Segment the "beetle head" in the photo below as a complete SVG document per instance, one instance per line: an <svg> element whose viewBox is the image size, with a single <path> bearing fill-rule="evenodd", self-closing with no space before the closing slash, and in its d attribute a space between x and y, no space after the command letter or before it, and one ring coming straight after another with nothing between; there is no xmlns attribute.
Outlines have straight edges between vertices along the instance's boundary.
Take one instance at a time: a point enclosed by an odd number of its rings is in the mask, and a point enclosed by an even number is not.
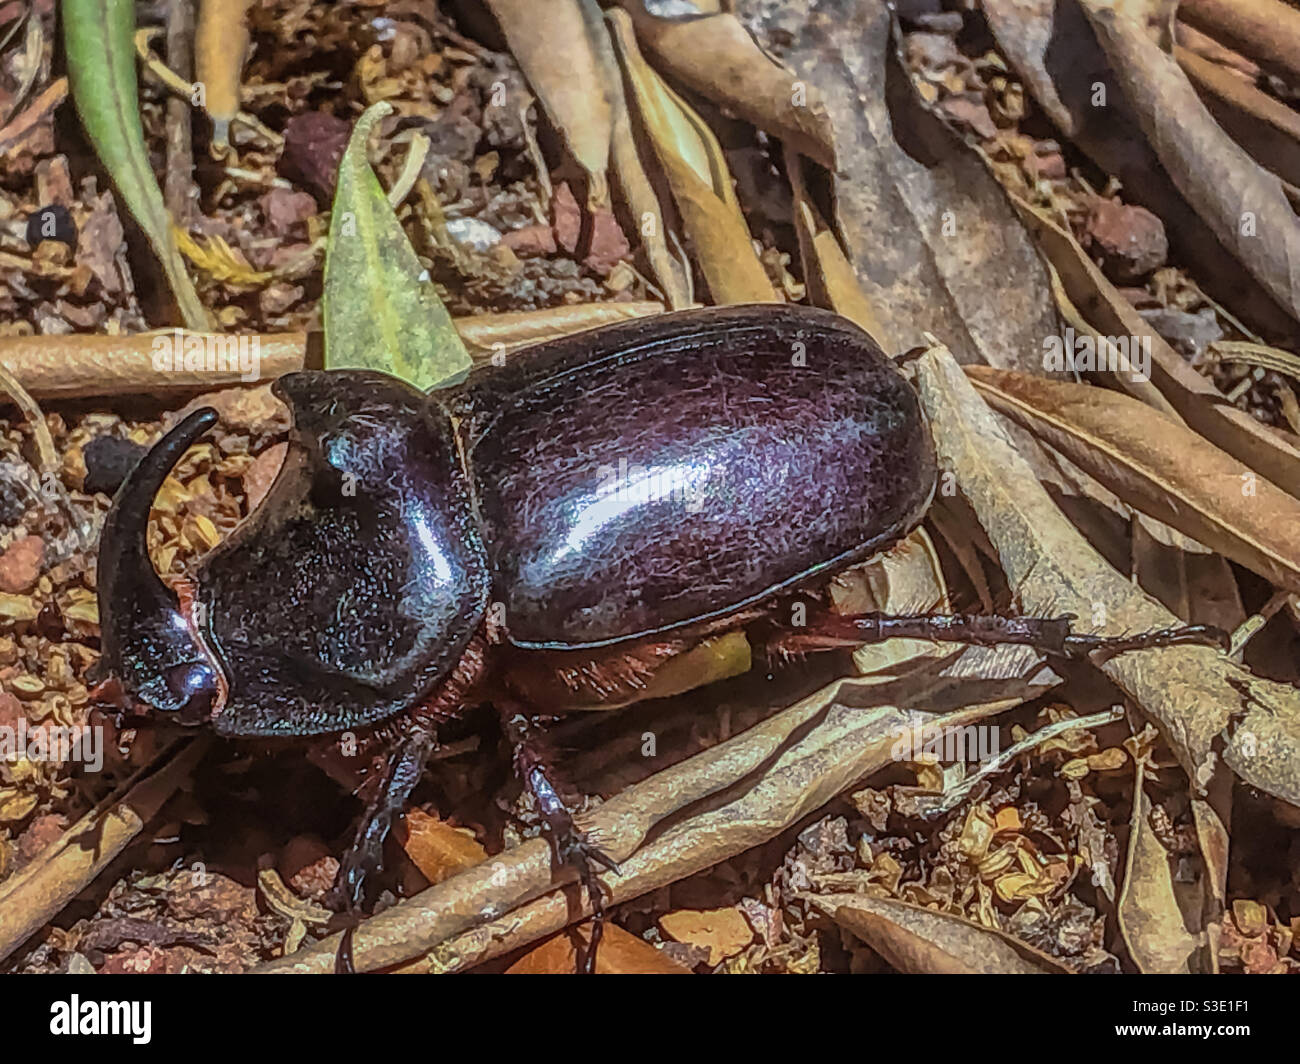
<svg viewBox="0 0 1300 1064"><path fill-rule="evenodd" d="M145 536L152 498L177 460L216 420L210 409L194 413L165 436L130 475L117 495L101 536L99 593L105 668L143 706L185 723L211 722L219 734L235 737L313 735L379 723L415 705L455 666L486 612L490 576L449 417L418 390L388 375L365 371L301 371L279 379L272 389L291 407L293 426L281 471L257 508L170 590L149 563Z"/></svg>
<svg viewBox="0 0 1300 1064"><path fill-rule="evenodd" d="M147 547L147 524L154 497L177 460L217 421L217 412L205 407L182 420L146 455L121 485L103 527L98 557L98 578L104 669L122 682L127 694L147 709L189 726L206 722L220 704L221 676L192 625L192 618L177 593L162 582L150 559Z"/></svg>

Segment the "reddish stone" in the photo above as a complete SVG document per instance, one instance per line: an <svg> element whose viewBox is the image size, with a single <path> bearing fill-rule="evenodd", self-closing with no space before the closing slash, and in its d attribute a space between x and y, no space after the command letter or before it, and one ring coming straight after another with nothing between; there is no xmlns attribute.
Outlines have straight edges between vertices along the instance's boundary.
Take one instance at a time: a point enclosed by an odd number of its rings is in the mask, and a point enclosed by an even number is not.
<svg viewBox="0 0 1300 1064"><path fill-rule="evenodd" d="M0 556L0 591L13 594L21 594L30 590L35 584L39 576L44 562L45 547L41 537L28 535L14 541Z"/></svg>

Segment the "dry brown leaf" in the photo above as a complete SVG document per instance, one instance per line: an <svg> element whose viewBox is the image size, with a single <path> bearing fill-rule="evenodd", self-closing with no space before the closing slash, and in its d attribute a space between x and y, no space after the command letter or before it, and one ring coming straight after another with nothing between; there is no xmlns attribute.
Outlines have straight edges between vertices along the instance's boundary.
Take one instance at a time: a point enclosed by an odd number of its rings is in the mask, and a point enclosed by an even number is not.
<svg viewBox="0 0 1300 1064"><path fill-rule="evenodd" d="M677 95L641 57L627 12L616 9L606 13L635 100L641 128L650 142L671 189L687 239L715 304L779 301L756 252L719 143L707 124Z"/></svg>
<svg viewBox="0 0 1300 1064"><path fill-rule="evenodd" d="M832 579L830 590L832 609L841 614L881 612L900 615L944 611L948 606L948 594L938 554L927 532L920 527L869 566L852 568ZM892 639L859 647L853 654L854 665L861 677L868 678L878 674L882 680L891 669L919 657L951 657L954 647L924 640Z"/></svg>
<svg viewBox="0 0 1300 1064"><path fill-rule="evenodd" d="M1176 62L1149 34L1148 25L1159 22L1153 0L1080 0L1135 110L1145 134L1179 190L1229 251L1292 318L1300 322L1300 223L1278 178L1262 168L1219 127Z"/></svg>
<svg viewBox="0 0 1300 1064"><path fill-rule="evenodd" d="M1235 47L1240 51L1295 77L1300 75L1300 11L1277 0L1182 0L1178 7L1179 17L1195 27Z"/></svg>
<svg viewBox="0 0 1300 1064"><path fill-rule="evenodd" d="M1178 545L1163 542L1152 533L1150 520L1137 519L1129 523L1131 537L1129 541L1130 569L1138 584L1186 623L1213 625L1231 633L1247 618L1232 568L1224 557L1189 539Z"/></svg>
<svg viewBox="0 0 1300 1064"><path fill-rule="evenodd" d="M550 0L542 5L533 0L485 0L501 26L513 55L576 159L589 176L588 202L591 207L608 206L607 170L614 115L592 34L601 31L599 12L592 0Z"/></svg>
<svg viewBox="0 0 1300 1064"><path fill-rule="evenodd" d="M1145 768L1142 759L1136 759L1134 795L1124 879L1117 907L1117 918L1131 957L1143 973L1186 973L1192 970L1192 957L1203 943L1203 937L1189 928L1178 895L1190 901L1187 885L1177 883L1168 852L1151 826L1152 804L1144 789ZM1199 920L1198 908L1193 904L1191 921Z"/></svg>
<svg viewBox="0 0 1300 1064"><path fill-rule="evenodd" d="M740 952L752 942L754 937L753 929L739 910L733 907L709 910L675 910L659 916L658 923L663 932L675 941L697 946L707 950L709 954L707 963L711 967Z"/></svg>
<svg viewBox="0 0 1300 1064"><path fill-rule="evenodd" d="M606 924L596 958L596 974L691 974L689 970L650 944L615 924ZM579 945L585 946L589 938L589 925L582 925L547 939L529 951L506 970L506 974L574 974Z"/></svg>
<svg viewBox="0 0 1300 1064"><path fill-rule="evenodd" d="M961 362L1041 369L1041 338L1061 331L1045 268L984 160L923 105L890 39L891 14L883 0L840 0L811 7L800 0L742 0L736 10L766 48L777 50L802 79L820 90L832 119L840 172L834 180L834 217L827 220L841 236L865 297L881 327L877 337L886 351L900 352L925 343L925 330L946 337Z"/></svg>
<svg viewBox="0 0 1300 1064"><path fill-rule="evenodd" d="M1062 453L1131 506L1171 526L1289 590L1300 591L1300 546L1294 531L1300 527L1300 503L1192 431L1174 423L1131 398L1106 389L1027 376L985 367L969 367L967 372L983 396L996 408Z"/></svg>
<svg viewBox="0 0 1300 1064"><path fill-rule="evenodd" d="M726 12L686 18L658 17L646 11L644 0L620 0L621 6L631 14L638 41L662 69L674 79L782 141L784 145L832 170L836 169L832 129L827 111L815 87L802 82L760 49L736 17Z"/></svg>
<svg viewBox="0 0 1300 1064"><path fill-rule="evenodd" d="M951 470L987 533L1023 614L1037 616L1072 613L1087 620L1086 628L1102 634L1119 635L1170 627L1178 622L1172 614L1140 592L1096 554L1048 496L946 349L934 348L917 360L919 391L932 428L942 469ZM1256 678L1211 647L1179 646L1123 653L1098 665L1159 727L1199 795L1211 790L1224 762L1248 782L1289 803L1300 806L1300 692L1286 685Z"/></svg>
<svg viewBox="0 0 1300 1064"><path fill-rule="evenodd" d="M407 855L430 884L438 883L461 870L476 865L487 858L487 852L473 835L417 808L407 812L398 830L398 837Z"/></svg>
<svg viewBox="0 0 1300 1064"><path fill-rule="evenodd" d="M1010 935L958 916L886 898L846 893L821 895L801 894L808 903L832 916L836 922L871 946L873 950L899 971L910 974L936 973L951 974L1069 974L1070 970L1058 961Z"/></svg>
<svg viewBox="0 0 1300 1064"><path fill-rule="evenodd" d="M1259 163L1293 186L1300 185L1300 114L1220 64L1209 61L1184 48L1176 47L1173 52L1179 64L1196 85L1209 109L1216 119Z"/></svg>
<svg viewBox="0 0 1300 1064"><path fill-rule="evenodd" d="M1254 81L1260 77L1262 72L1258 64L1235 51L1223 45L1210 36L1183 21L1179 20L1174 23L1174 39L1178 47L1185 49L1204 59L1237 72L1247 80Z"/></svg>
<svg viewBox="0 0 1300 1064"><path fill-rule="evenodd" d="M876 312L865 295L837 235L833 232L812 201L807 195L803 179L803 164L797 153L788 147L785 152L785 160L793 194L794 224L799 242L800 255L810 299L813 304L831 309L855 322L880 343L884 340L885 332Z"/></svg>
<svg viewBox="0 0 1300 1064"><path fill-rule="evenodd" d="M218 145L227 145L229 125L240 111L242 71L250 39L245 17L254 0L202 0L195 29L194 56L196 83L203 86L202 105L213 121L213 140Z"/></svg>
<svg viewBox="0 0 1300 1064"><path fill-rule="evenodd" d="M1154 332L1087 256L1071 233L1056 223L1046 212L1020 202L1021 214L1035 231L1041 247L1054 266L1069 297L1100 334L1134 338L1151 346L1151 380L1190 427L1296 498L1300 498L1300 451L1245 412L1230 405L1221 393ZM1106 374L1101 380L1109 385L1122 385L1122 375Z"/></svg>
<svg viewBox="0 0 1300 1064"><path fill-rule="evenodd" d="M633 220L653 278L659 286L670 309L683 309L692 302L690 279L685 272L690 268L671 253L668 241L670 220L644 166L637 146L632 117L624 90L622 73L609 34L603 27L595 42L613 111L610 153L614 176L628 213Z"/></svg>

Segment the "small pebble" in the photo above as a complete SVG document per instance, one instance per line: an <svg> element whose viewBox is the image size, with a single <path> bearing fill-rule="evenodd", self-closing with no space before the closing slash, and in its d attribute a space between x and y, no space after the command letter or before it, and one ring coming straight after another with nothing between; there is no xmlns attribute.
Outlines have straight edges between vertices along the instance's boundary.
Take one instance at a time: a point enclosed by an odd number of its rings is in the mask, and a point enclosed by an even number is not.
<svg viewBox="0 0 1300 1064"><path fill-rule="evenodd" d="M41 243L48 240L62 243L75 250L78 237L77 228L68 209L59 203L42 207L28 217L25 235L30 247L34 249Z"/></svg>
<svg viewBox="0 0 1300 1064"><path fill-rule="evenodd" d="M1088 216L1087 233L1091 250L1101 258L1103 269L1111 279L1121 284L1136 282L1165 263L1168 253L1168 244L1163 224L1159 218L1142 207L1102 199L1095 202Z"/></svg>
<svg viewBox="0 0 1300 1064"><path fill-rule="evenodd" d="M86 471L83 490L91 494L99 492L112 495L148 450L140 444L110 436L100 436L91 440L83 449Z"/></svg>
<svg viewBox="0 0 1300 1064"><path fill-rule="evenodd" d="M285 140L279 166L283 176L301 185L314 195L319 205L326 207L331 203L337 178L337 169L347 145L351 130L349 123L329 113L312 111L294 117L287 122L284 133Z"/></svg>
<svg viewBox="0 0 1300 1064"><path fill-rule="evenodd" d="M14 541L0 556L0 591L13 594L21 594L30 590L35 584L40 574L44 559L45 545L41 537L28 535Z"/></svg>
<svg viewBox="0 0 1300 1064"><path fill-rule="evenodd" d="M476 218L463 217L447 219L446 228L448 236L482 254L502 241L502 234L491 225Z"/></svg>

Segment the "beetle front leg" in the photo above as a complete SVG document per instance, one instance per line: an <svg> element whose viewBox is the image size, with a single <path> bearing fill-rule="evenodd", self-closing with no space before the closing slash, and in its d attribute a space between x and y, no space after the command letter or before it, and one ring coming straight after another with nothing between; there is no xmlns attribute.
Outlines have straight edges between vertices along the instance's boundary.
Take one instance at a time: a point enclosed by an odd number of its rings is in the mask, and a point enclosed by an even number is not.
<svg viewBox="0 0 1300 1064"><path fill-rule="evenodd" d="M519 704L504 702L498 706L504 732L512 746L514 767L521 781L535 800L557 863L573 867L589 898L592 910L590 940L578 959L579 970L585 974L594 973L597 947L602 936L605 917L605 891L597 876L597 866L618 873L618 865L577 825L577 804L569 799L575 793L556 773L544 726L555 718L530 712Z"/></svg>
<svg viewBox="0 0 1300 1064"><path fill-rule="evenodd" d="M352 845L344 855L331 894L332 907L344 913L347 921L336 958L335 971L341 974L351 974L355 970L352 961L351 939L359 914L365 907L367 899L367 881L383 870L383 847L395 819L404 808L411 792L422 775L428 756L436 746L436 733L428 728L416 727L402 736L389 754L379 786L364 810Z"/></svg>
<svg viewBox="0 0 1300 1064"><path fill-rule="evenodd" d="M1074 633L1071 626L1073 615L1050 618L957 614L933 614L899 616L875 613L838 616L827 611L810 620L807 626L783 629L768 641L769 657L791 657L810 652L874 643L898 637L986 646L1003 644L1026 645L1049 654L1086 661L1095 650L1109 653L1181 645L1203 645L1229 648L1229 634L1210 625L1188 625L1116 637Z"/></svg>

